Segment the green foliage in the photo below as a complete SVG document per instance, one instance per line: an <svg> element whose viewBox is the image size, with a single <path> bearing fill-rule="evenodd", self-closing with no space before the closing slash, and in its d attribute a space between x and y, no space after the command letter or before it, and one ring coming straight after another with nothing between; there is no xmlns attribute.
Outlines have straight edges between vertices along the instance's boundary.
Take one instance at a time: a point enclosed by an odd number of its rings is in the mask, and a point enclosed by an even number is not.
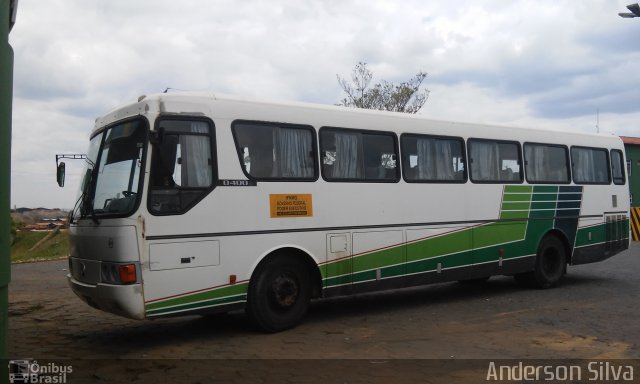
<svg viewBox="0 0 640 384"><path fill-rule="evenodd" d="M413 77L407 81L399 84L394 84L384 80L380 83L370 86L374 74L366 67L367 63L359 62L353 71L351 77L351 82L337 75L339 85L347 95L338 105L368 109L382 110L415 114L419 111L426 101L430 92L426 89L420 90L421 85L427 76L426 72L420 71Z"/></svg>
<svg viewBox="0 0 640 384"><path fill-rule="evenodd" d="M15 237L17 232L17 230L21 225L21 223L17 222L12 218L14 217L10 217L11 223L11 227L10 231L11 235Z"/></svg>
<svg viewBox="0 0 640 384"><path fill-rule="evenodd" d="M68 256L69 246L68 231L62 231L48 240L35 250L29 251L35 244L49 234L49 232L41 232L17 231L14 243L11 248L11 261L16 262L37 261L59 259Z"/></svg>
<svg viewBox="0 0 640 384"><path fill-rule="evenodd" d="M9 244L10 246L13 245L16 239L17 235L18 223L10 216L11 225L10 228Z"/></svg>

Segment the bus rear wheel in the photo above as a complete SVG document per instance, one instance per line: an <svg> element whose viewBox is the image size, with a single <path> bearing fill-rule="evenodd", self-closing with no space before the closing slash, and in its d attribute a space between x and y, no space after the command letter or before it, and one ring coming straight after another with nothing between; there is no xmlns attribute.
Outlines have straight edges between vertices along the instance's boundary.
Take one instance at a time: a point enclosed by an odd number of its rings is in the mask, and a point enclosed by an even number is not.
<svg viewBox="0 0 640 384"><path fill-rule="evenodd" d="M565 272L566 266L566 252L562 241L556 236L551 235L545 237L539 244L534 271L515 275L516 282L522 285L532 287L543 289L551 288L559 284Z"/></svg>
<svg viewBox="0 0 640 384"><path fill-rule="evenodd" d="M278 257L268 261L257 270L249 285L247 306L246 311L250 319L261 329L267 332L277 332L294 327L300 323L309 306L311 294L309 272L303 263L291 258L282 258Z"/></svg>

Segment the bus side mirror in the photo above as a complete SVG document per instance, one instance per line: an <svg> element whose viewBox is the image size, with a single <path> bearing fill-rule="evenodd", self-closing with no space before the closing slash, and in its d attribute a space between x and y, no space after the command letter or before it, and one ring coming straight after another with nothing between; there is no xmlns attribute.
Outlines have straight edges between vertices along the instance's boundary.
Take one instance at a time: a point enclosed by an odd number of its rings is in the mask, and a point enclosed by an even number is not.
<svg viewBox="0 0 640 384"><path fill-rule="evenodd" d="M65 169L66 167L64 162L60 162L57 167L57 182L59 186L60 187L64 187L65 177Z"/></svg>

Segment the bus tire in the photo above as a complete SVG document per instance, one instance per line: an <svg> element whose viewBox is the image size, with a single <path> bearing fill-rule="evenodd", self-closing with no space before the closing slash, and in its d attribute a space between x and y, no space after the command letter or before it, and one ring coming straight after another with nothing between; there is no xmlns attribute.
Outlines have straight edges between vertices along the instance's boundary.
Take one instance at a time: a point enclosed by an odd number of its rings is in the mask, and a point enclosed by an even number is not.
<svg viewBox="0 0 640 384"><path fill-rule="evenodd" d="M261 329L267 332L279 332L294 327L300 323L309 307L311 292L309 271L302 262L292 258L276 257L260 266L252 278L249 287L246 311L249 318Z"/></svg>
<svg viewBox="0 0 640 384"><path fill-rule="evenodd" d="M543 289L551 288L559 284L566 270L566 253L565 248L561 240L555 236L551 235L545 237L539 244L534 271L515 275L516 282L524 286L533 287Z"/></svg>

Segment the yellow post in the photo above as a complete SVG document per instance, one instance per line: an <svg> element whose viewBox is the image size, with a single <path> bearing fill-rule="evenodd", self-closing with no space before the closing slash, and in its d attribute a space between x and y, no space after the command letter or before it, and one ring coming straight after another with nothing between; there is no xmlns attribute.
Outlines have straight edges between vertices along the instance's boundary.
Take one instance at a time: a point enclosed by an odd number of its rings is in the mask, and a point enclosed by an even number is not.
<svg viewBox="0 0 640 384"><path fill-rule="evenodd" d="M631 219L632 239L637 242L640 238L640 208L638 207L632 207L631 210Z"/></svg>

